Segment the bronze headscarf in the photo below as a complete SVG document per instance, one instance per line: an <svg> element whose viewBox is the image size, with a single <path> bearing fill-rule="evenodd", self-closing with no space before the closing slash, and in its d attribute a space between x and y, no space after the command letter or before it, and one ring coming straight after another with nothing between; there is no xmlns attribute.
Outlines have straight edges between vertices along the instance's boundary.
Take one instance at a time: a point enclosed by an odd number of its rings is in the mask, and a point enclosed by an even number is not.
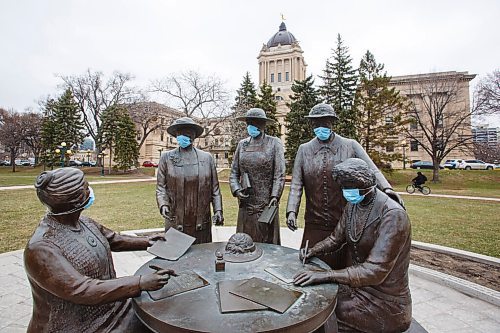
<svg viewBox="0 0 500 333"><path fill-rule="evenodd" d="M358 188L368 188L376 185L376 178L374 172L370 169L368 165L364 160L357 158L350 158L335 166L332 171L333 177L335 181L341 185L348 184L354 185Z"/></svg>
<svg viewBox="0 0 500 333"><path fill-rule="evenodd" d="M87 182L84 178L84 174L81 170L73 168L62 168L52 171L43 172L36 178L35 186L39 200L49 209L49 213L56 214L73 212L83 208L90 198L90 193Z"/></svg>

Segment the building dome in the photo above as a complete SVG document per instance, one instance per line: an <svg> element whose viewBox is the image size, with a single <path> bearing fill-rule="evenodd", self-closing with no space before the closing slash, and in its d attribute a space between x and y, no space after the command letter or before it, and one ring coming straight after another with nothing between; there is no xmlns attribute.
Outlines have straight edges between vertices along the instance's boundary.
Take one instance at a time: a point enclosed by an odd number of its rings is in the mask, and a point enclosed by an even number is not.
<svg viewBox="0 0 500 333"><path fill-rule="evenodd" d="M274 47L275 47L279 45L290 45L293 43L297 42L297 41L293 34L287 31L286 26L284 22L282 22L279 28L279 31L270 38L267 44L267 48Z"/></svg>

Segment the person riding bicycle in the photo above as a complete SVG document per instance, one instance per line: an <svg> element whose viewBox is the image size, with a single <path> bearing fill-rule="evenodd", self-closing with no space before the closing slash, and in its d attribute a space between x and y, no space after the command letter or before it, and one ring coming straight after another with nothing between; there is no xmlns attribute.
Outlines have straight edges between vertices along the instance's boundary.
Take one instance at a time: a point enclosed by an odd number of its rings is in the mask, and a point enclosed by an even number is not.
<svg viewBox="0 0 500 333"><path fill-rule="evenodd" d="M412 179L413 185L421 191L422 191L422 187L421 185L425 184L426 180L427 182L427 177L424 175L419 171L418 173L417 171L417 177L416 177Z"/></svg>

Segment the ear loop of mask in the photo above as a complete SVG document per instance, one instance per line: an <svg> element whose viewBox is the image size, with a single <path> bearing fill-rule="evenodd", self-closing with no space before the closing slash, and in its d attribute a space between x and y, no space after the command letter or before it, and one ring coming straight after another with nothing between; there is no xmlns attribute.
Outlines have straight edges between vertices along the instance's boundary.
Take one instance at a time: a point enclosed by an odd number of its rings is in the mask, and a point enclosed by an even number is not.
<svg viewBox="0 0 500 333"><path fill-rule="evenodd" d="M53 216L67 215L84 209L85 205L87 204L90 199L90 195L89 197L81 206L65 212L58 213L54 213L49 210L51 209L47 209L47 214Z"/></svg>

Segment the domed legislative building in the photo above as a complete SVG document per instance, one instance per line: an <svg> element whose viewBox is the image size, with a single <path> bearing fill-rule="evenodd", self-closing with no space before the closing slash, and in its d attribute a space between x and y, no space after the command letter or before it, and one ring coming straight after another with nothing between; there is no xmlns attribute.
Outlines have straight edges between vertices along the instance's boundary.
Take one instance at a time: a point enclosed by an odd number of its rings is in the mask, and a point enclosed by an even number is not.
<svg viewBox="0 0 500 333"><path fill-rule="evenodd" d="M263 45L258 56L259 76L259 87L266 81L272 88L276 96L277 106L277 116L283 141L286 135L285 121L285 117L289 109L285 104L290 101L289 96L293 94L291 89L293 81L303 81L306 77L306 69L307 65L304 59L303 51L294 35L288 31L284 22L279 25L279 31L272 36L267 43Z"/></svg>

